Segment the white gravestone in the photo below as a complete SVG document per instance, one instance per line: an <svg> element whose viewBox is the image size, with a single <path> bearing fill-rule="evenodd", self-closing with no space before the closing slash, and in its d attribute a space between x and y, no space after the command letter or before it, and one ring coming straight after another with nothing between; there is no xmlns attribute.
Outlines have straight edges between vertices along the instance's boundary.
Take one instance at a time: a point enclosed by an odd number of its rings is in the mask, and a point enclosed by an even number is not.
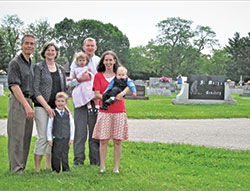
<svg viewBox="0 0 250 191"><path fill-rule="evenodd" d="M4 96L4 88L3 84L0 84L0 96Z"/></svg>

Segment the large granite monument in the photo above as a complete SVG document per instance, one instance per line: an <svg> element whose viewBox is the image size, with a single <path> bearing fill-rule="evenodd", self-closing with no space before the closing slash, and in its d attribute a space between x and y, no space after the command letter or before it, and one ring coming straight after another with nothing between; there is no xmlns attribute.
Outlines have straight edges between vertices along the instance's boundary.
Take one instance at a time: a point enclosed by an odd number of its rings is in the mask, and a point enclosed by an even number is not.
<svg viewBox="0 0 250 191"><path fill-rule="evenodd" d="M174 104L233 104L237 103L233 98L228 84L222 76L207 76L191 75L189 76L188 77L188 83L183 84L180 92L172 102Z"/></svg>

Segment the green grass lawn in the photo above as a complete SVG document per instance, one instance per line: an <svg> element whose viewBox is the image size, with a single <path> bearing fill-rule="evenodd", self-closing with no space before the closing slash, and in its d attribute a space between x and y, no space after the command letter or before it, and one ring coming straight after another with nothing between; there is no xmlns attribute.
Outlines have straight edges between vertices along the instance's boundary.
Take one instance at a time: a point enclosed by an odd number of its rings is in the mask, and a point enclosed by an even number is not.
<svg viewBox="0 0 250 191"><path fill-rule="evenodd" d="M99 173L99 166L89 166L89 161L87 158L84 166L73 166L73 151L70 147L69 160L71 171L67 173L62 173L58 174L43 170L39 174L34 171L33 151L36 139L34 136L32 139L31 148L26 170L20 175L10 173L8 169L8 164L7 137L0 137L0 190L8 190L13 191L20 190L41 191L58 190L73 191L77 190L81 191L85 190L92 191L100 190L109 191L117 190L134 191L205 191L247 191L250 187L250 151L232 151L224 149L207 148L202 146L195 146L179 144L146 143L124 142L123 147L120 166L120 174L115 174L112 172L113 166L113 143L109 142L107 161L107 172L103 174ZM128 118L133 119L187 119L222 118L250 118L250 99L233 94L238 103L235 105L172 105L171 101L175 98L176 94L170 96L149 96L149 100L125 100ZM0 96L0 118L7 119L8 96ZM72 98L69 101L69 107L73 112L73 107ZM86 145L86 158L88 155L88 145ZM42 167L44 167L44 161L42 161ZM6 95L10 92L6 91Z"/></svg>
<svg viewBox="0 0 250 191"><path fill-rule="evenodd" d="M107 172L103 174L99 173L99 167L95 166L90 166L87 158L84 166L73 166L73 150L71 146L69 157L71 172L57 174L44 170L39 173L34 172L33 150L36 138L32 137L32 143L29 157L26 169L22 175L13 174L8 171L7 146L7 137L0 137L0 143L1 147L0 154L1 161L0 166L0 190L20 191L24 190L33 191L65 190L69 191L84 190L95 191L99 190L110 191L114 190L137 191L194 191L198 190L207 191L247 191L250 187L250 155L249 151L232 151L224 149L218 149L178 144L142 143L128 142L124 142L120 166L120 174L115 174L112 172L113 166L113 142L108 145Z"/></svg>
<svg viewBox="0 0 250 191"><path fill-rule="evenodd" d="M198 119L221 118L250 118L250 98L246 97L242 97L236 94L233 95L234 99L237 100L237 104L231 105L173 105L171 100L176 98L176 94L172 94L171 96L149 96L149 100L125 100L127 115L129 119ZM0 96L0 118L5 119L7 118L8 102L8 95L9 91L5 91L6 96ZM73 113L73 103L71 97L69 100L69 107Z"/></svg>
<svg viewBox="0 0 250 191"><path fill-rule="evenodd" d="M237 100L237 104L206 105L173 105L171 100L176 98L176 93L171 96L149 96L149 100L126 100L126 106L128 118L133 119L200 119L223 118L250 118L250 98L240 96L236 94L233 95L234 99Z"/></svg>
<svg viewBox="0 0 250 191"><path fill-rule="evenodd" d="M9 91L5 90L5 96L0 96L0 119L6 119L8 116L8 106L9 96L8 98Z"/></svg>

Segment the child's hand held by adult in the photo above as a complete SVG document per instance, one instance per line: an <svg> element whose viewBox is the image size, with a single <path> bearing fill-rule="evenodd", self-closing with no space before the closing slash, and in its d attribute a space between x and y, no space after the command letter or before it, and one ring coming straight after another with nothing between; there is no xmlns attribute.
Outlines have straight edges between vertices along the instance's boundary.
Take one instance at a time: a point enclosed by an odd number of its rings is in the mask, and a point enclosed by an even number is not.
<svg viewBox="0 0 250 191"><path fill-rule="evenodd" d="M53 146L53 141L48 141L49 146L53 147L51 146Z"/></svg>
<svg viewBox="0 0 250 191"><path fill-rule="evenodd" d="M70 140L69 143L69 147L72 145L73 141L74 140Z"/></svg>

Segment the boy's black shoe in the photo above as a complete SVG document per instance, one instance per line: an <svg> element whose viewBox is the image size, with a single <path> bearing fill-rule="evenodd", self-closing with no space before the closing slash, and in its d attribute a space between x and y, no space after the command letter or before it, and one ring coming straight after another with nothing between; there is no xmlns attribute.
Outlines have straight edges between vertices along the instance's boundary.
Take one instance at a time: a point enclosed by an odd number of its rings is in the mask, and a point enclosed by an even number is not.
<svg viewBox="0 0 250 191"><path fill-rule="evenodd" d="M93 113L94 112L93 108L88 108L88 113Z"/></svg>
<svg viewBox="0 0 250 191"><path fill-rule="evenodd" d="M98 113L99 111L99 109L95 108L94 109L94 113Z"/></svg>

